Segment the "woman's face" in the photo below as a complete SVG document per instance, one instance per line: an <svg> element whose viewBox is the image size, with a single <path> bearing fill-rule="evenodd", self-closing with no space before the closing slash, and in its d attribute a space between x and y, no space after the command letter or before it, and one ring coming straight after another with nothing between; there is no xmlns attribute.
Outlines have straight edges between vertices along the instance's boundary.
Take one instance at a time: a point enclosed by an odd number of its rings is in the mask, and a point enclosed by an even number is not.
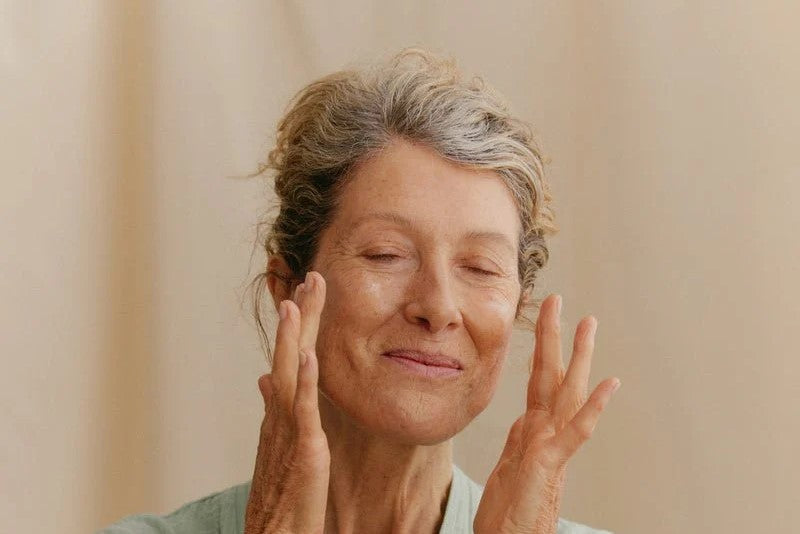
<svg viewBox="0 0 800 534"><path fill-rule="evenodd" d="M357 168L342 194L340 206L330 226L324 231L312 269L321 272L327 283L326 303L322 313L317 346L320 368L320 388L325 396L343 415L368 432L406 443L432 444L444 441L460 431L486 407L494 391L508 348L520 292L517 265L519 228L518 213L510 193L496 173L466 169L443 159L434 150L397 139L385 150ZM418 363L426 354L448 360L437 365Z"/></svg>

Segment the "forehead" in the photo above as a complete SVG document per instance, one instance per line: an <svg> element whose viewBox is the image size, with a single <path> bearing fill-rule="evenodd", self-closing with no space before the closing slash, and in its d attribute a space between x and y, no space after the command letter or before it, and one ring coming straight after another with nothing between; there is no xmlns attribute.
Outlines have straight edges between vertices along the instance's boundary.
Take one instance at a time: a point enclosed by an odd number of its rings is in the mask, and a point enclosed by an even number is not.
<svg viewBox="0 0 800 534"><path fill-rule="evenodd" d="M490 170L467 168L444 159L433 149L401 140L395 140L385 149L356 168L342 194L335 223L342 229L364 224L368 221L391 223L391 217L373 217L377 213L397 215L396 219L405 219L408 223L400 224L427 230L437 235L474 236L504 235L510 243L516 243L520 232L519 215L511 193L499 175Z"/></svg>

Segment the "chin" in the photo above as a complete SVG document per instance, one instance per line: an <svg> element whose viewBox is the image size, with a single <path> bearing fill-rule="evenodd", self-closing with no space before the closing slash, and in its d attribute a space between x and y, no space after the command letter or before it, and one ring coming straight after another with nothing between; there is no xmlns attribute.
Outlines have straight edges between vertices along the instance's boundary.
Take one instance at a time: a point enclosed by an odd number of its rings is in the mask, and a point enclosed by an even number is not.
<svg viewBox="0 0 800 534"><path fill-rule="evenodd" d="M431 393L413 390L395 391L380 395L373 395L360 399L358 406L340 406L358 426L368 433L399 444L410 445L431 446L447 441L464 429L484 408L471 411L465 409L466 403L461 399L447 399Z"/></svg>

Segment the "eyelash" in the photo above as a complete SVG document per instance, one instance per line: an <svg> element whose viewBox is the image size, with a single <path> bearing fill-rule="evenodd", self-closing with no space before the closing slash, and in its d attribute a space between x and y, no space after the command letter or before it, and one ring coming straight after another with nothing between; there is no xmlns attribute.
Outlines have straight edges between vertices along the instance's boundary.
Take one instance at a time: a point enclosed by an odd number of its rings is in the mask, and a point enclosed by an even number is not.
<svg viewBox="0 0 800 534"><path fill-rule="evenodd" d="M384 262L387 260L394 258L399 257L399 256L391 254L377 254L373 255L367 255L366 257L374 261Z"/></svg>
<svg viewBox="0 0 800 534"><path fill-rule="evenodd" d="M366 255L367 258L373 261L376 261L380 263L387 263L393 259L400 257L392 254L377 254L375 255ZM477 274L484 276L498 276L496 272L489 271L475 267L467 267L469 269Z"/></svg>

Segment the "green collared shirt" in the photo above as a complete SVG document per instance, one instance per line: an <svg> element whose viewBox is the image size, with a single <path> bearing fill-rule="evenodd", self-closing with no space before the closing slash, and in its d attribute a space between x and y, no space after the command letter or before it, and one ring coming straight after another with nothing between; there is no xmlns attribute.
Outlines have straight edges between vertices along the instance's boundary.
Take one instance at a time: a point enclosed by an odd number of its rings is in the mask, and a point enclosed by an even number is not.
<svg viewBox="0 0 800 534"><path fill-rule="evenodd" d="M145 514L129 516L101 530L96 534L243 534L245 511L250 492L251 480L188 503L164 516ZM453 464L453 477L444 516L439 534L472 534L472 525L483 490L482 486L474 482L457 466ZM584 525L559 518L558 523L557 534L612 534L607 531L594 529Z"/></svg>

